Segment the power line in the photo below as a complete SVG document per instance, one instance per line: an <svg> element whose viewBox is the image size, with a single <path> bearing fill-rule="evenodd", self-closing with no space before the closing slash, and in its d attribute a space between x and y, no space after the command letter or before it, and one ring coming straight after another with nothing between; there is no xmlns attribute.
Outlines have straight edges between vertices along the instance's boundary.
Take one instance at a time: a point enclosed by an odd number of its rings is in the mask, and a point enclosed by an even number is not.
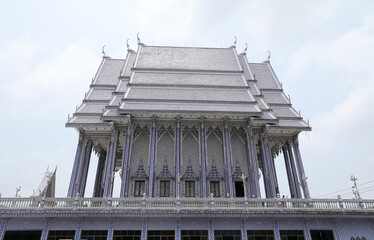
<svg viewBox="0 0 374 240"><path fill-rule="evenodd" d="M353 188L347 188L334 192L327 194L322 195L315 197L317 198L330 197L328 196L333 195L339 193L343 193L340 195L344 195L344 192L348 190L350 190ZM372 181L364 182L366 183L357 184L357 186L361 186L369 183L374 182L374 180L370 180Z"/></svg>

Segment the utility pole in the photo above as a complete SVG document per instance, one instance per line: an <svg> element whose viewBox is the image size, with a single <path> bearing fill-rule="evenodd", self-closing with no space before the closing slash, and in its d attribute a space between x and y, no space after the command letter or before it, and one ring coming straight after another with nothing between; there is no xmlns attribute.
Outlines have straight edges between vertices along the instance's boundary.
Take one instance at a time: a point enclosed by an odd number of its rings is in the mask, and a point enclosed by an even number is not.
<svg viewBox="0 0 374 240"><path fill-rule="evenodd" d="M352 187L352 191L355 196L356 199L361 199L357 186L357 178L353 175L352 174L350 180L352 181L354 185Z"/></svg>

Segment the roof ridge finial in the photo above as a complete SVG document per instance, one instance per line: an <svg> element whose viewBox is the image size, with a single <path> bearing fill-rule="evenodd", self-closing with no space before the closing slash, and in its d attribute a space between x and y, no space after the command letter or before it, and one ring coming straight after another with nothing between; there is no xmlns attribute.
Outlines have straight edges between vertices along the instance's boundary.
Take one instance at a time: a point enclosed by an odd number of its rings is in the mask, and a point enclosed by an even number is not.
<svg viewBox="0 0 374 240"><path fill-rule="evenodd" d="M237 37L235 35L234 38L235 39L233 45L229 47L232 48L236 48L237 41Z"/></svg>
<svg viewBox="0 0 374 240"><path fill-rule="evenodd" d="M267 51L268 53L267 61L271 62L270 61L271 54L269 50Z"/></svg>
<svg viewBox="0 0 374 240"><path fill-rule="evenodd" d="M245 56L247 51L248 46L246 42L245 43L245 47L243 52L238 55Z"/></svg>
<svg viewBox="0 0 374 240"><path fill-rule="evenodd" d="M111 58L108 56L106 56L105 47L105 45L103 45L102 50L103 58Z"/></svg>
<svg viewBox="0 0 374 240"><path fill-rule="evenodd" d="M144 45L141 41L139 35L139 31L137 34L137 39L138 45Z"/></svg>
<svg viewBox="0 0 374 240"><path fill-rule="evenodd" d="M127 39L126 42L127 48L127 52L132 52L130 53L134 52L130 47L129 43L129 39Z"/></svg>

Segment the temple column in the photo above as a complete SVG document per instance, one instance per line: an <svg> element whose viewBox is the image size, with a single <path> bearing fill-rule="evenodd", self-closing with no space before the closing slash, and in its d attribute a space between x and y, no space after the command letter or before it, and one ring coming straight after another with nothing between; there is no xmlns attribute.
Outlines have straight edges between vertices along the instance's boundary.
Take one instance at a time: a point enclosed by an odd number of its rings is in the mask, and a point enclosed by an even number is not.
<svg viewBox="0 0 374 240"><path fill-rule="evenodd" d="M51 222L51 220L47 218L42 231L41 238L39 239L43 240L47 240L48 239L48 235Z"/></svg>
<svg viewBox="0 0 374 240"><path fill-rule="evenodd" d="M202 120L200 126L200 135L199 133L200 139L200 144L201 164L200 174L201 180L201 196L202 198L206 198L207 196L207 184L206 179L207 174L206 159L206 132L204 120Z"/></svg>
<svg viewBox="0 0 374 240"><path fill-rule="evenodd" d="M78 188L79 196L84 197L84 194L86 185L87 177L89 166L92 150L93 143L90 139L90 142L89 140L85 149L84 158L83 157L82 169L79 171L81 172L79 178L80 176L79 182L78 180L79 186L79 190Z"/></svg>
<svg viewBox="0 0 374 240"><path fill-rule="evenodd" d="M273 223L274 239L277 240L281 240L279 228L278 222L276 218L273 219Z"/></svg>
<svg viewBox="0 0 374 240"><path fill-rule="evenodd" d="M263 177L265 191L265 195L267 198L270 194L269 193L269 191L270 186L268 174L266 171L267 169L265 167L266 164L265 163L264 155L262 147L262 144L260 140L259 146L261 147L259 147L261 162Z"/></svg>
<svg viewBox="0 0 374 240"><path fill-rule="evenodd" d="M288 151L286 146L282 146L282 152L283 152L286 169L288 180L290 192L291 196L297 196L295 187L296 187L290 164L289 155Z"/></svg>
<svg viewBox="0 0 374 240"><path fill-rule="evenodd" d="M233 197L233 186L232 173L231 154L231 150L230 131L228 126L228 122L226 121L224 125L224 149L226 161L226 166L225 170L226 172L225 176L226 184L226 191L228 194L227 198L228 197Z"/></svg>
<svg viewBox="0 0 374 240"><path fill-rule="evenodd" d="M141 236L141 240L147 240L147 219L145 216L142 220L142 229Z"/></svg>
<svg viewBox="0 0 374 240"><path fill-rule="evenodd" d="M272 198L276 197L276 183L273 165L273 162L271 154L268 140L266 135L265 134L261 134L261 141L263 161L264 178L266 179L265 184L269 185L266 187L267 193L267 198Z"/></svg>
<svg viewBox="0 0 374 240"><path fill-rule="evenodd" d="M90 140L89 139L85 137L83 141L83 144L80 155L78 167L76 173L75 181L72 194L73 194L72 197L76 197L78 193L79 195L79 197L83 197L81 193L80 189L82 185L82 178L84 166L86 161L87 154L87 148L90 142Z"/></svg>
<svg viewBox="0 0 374 240"><path fill-rule="evenodd" d="M338 223L337 225L336 220L332 220L332 227L334 238L334 239L338 240L342 239L340 237Z"/></svg>
<svg viewBox="0 0 374 240"><path fill-rule="evenodd" d="M296 198L302 198L300 186L299 184L297 170L295 164L293 152L291 145L287 142L286 145L288 150L288 154L290 162L293 179L294 184L295 188L295 193L296 193L293 197ZM292 195L291 194L291 199L292 197Z"/></svg>
<svg viewBox="0 0 374 240"><path fill-rule="evenodd" d="M128 196L129 176L129 166L131 145L132 137L132 127L130 124L126 132L124 147L123 157L122 161L121 186L120 197L126 197Z"/></svg>
<svg viewBox="0 0 374 240"><path fill-rule="evenodd" d="M214 219L213 218L209 218L208 225L209 223L208 238L210 240L215 240L214 235L214 224L213 226L214 222L213 224Z"/></svg>
<svg viewBox="0 0 374 240"><path fill-rule="evenodd" d="M93 194L93 197L102 197L102 193L103 186L102 182L103 178L103 174L105 166L105 164L106 152L102 151L99 154L99 156L97 168L95 182Z"/></svg>
<svg viewBox="0 0 374 240"><path fill-rule="evenodd" d="M271 161L273 169L274 175L274 179L275 185L276 195L280 194L279 193L279 186L278 182L277 173L275 165L274 157L271 153L272 159L272 161Z"/></svg>
<svg viewBox="0 0 374 240"><path fill-rule="evenodd" d="M150 155L149 174L148 196L149 197L153 197L154 195L154 183L155 163L156 150L157 132L157 124L155 118L154 118L152 122L151 136Z"/></svg>
<svg viewBox="0 0 374 240"><path fill-rule="evenodd" d="M247 127L247 141L248 161L249 173L250 193L250 197L253 198L259 198L261 197L259 181L258 170L258 162L257 158L256 147L254 142L254 138L252 130L252 128L249 124Z"/></svg>
<svg viewBox="0 0 374 240"><path fill-rule="evenodd" d="M308 240L313 238L311 236L310 230L307 223L305 219L303 221L303 226L304 238Z"/></svg>
<svg viewBox="0 0 374 240"><path fill-rule="evenodd" d="M179 196L180 194L178 185L180 184L179 181L180 174L181 158L181 127L180 120L178 117L176 125L175 144L175 177L176 175L175 190L176 196Z"/></svg>
<svg viewBox="0 0 374 240"><path fill-rule="evenodd" d="M246 227L245 218L242 218L241 221L241 238L242 236L241 240L247 240L247 231Z"/></svg>
<svg viewBox="0 0 374 240"><path fill-rule="evenodd" d="M108 148L106 163L104 175L104 182L103 197L111 197L112 195L112 190L114 178L114 173L116 158L117 148L117 144L118 140L119 130L115 129L116 130L113 130L109 141Z"/></svg>
<svg viewBox="0 0 374 240"><path fill-rule="evenodd" d="M176 217L175 220L175 239L179 239L180 240L181 238L181 219L180 217Z"/></svg>
<svg viewBox="0 0 374 240"><path fill-rule="evenodd" d="M82 132L79 133L79 138L77 148L74 162L69 187L67 197L75 197L75 193L74 192L77 175L79 168L81 156L83 154L81 154L83 146L84 140L84 133Z"/></svg>
<svg viewBox="0 0 374 240"><path fill-rule="evenodd" d="M0 219L0 240L3 240L5 236L7 221L6 219L2 219L1 221Z"/></svg>
<svg viewBox="0 0 374 240"><path fill-rule="evenodd" d="M113 240L114 228L115 227L114 218L110 218L109 228L108 231L107 240Z"/></svg>
<svg viewBox="0 0 374 240"><path fill-rule="evenodd" d="M74 239L79 239L81 238L81 234L83 225L83 220L84 219L80 218L78 220L76 231L75 229L75 234Z"/></svg>
<svg viewBox="0 0 374 240"><path fill-rule="evenodd" d="M307 178L305 174L304 168L303 166L300 152L299 147L298 137L297 136L293 138L293 147L295 151L295 154L296 162L299 174L299 180L300 180L304 195L304 198L310 199L310 195L307 183Z"/></svg>

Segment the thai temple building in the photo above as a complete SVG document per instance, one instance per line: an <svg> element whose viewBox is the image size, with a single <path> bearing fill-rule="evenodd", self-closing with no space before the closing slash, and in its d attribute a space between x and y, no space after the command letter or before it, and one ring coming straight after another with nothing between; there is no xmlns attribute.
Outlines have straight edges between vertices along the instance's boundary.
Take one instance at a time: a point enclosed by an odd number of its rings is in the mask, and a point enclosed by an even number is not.
<svg viewBox="0 0 374 240"><path fill-rule="evenodd" d="M65 126L79 131L77 148L66 198L57 198L44 195L27 198L0 198L0 240L30 239L156 240L374 240L374 200L354 199L315 199L310 196L307 180L307 172L302 163L313 159L302 159L298 137L301 132L312 130L309 125L292 106L289 96L284 91L270 63L270 54L266 61L258 63L249 63L245 52L238 53L235 44L227 48L176 47L171 46L148 46L138 41L137 51L128 48L126 59L112 59L104 54L102 61L83 101ZM278 174L274 161L276 157L285 166L289 189L289 198L280 197ZM89 167L97 170L92 196L85 195ZM113 187L116 174L120 176L120 196L113 198ZM98 164L93 166L90 161L92 151L98 156Z"/></svg>

